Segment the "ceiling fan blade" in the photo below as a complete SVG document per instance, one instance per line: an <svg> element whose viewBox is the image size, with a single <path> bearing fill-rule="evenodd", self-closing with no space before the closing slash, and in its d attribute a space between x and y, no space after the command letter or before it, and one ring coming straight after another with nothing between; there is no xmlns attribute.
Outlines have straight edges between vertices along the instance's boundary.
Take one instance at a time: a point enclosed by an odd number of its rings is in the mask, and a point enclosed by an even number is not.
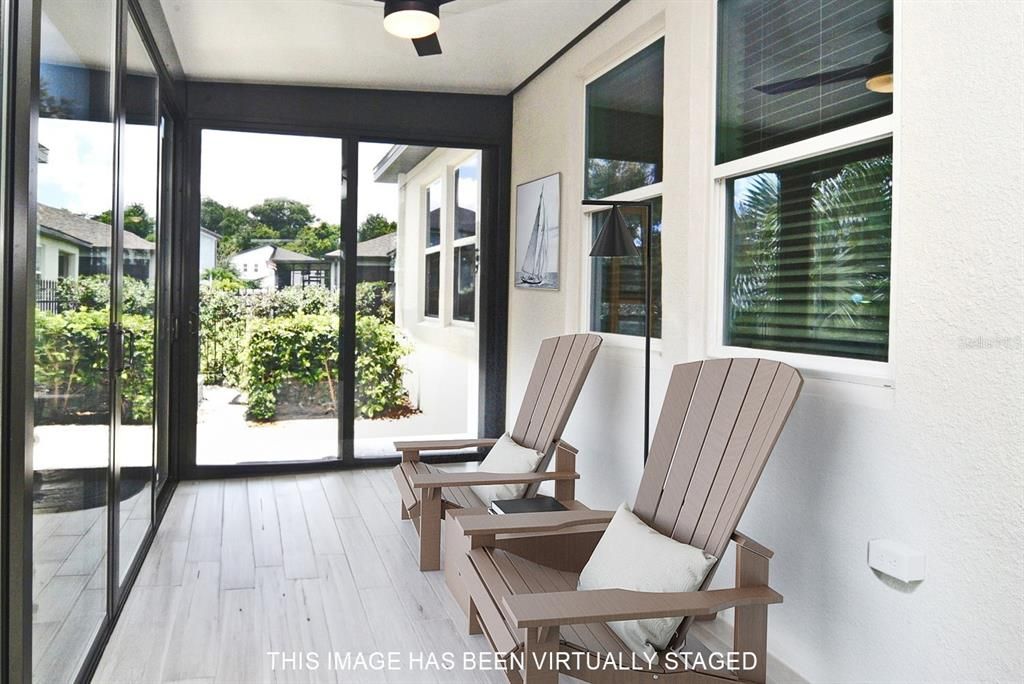
<svg viewBox="0 0 1024 684"><path fill-rule="evenodd" d="M783 94L807 88L841 82L866 78L872 74L872 64L865 64L816 74L808 76L755 86L756 90L766 94Z"/></svg>
<svg viewBox="0 0 1024 684"><path fill-rule="evenodd" d="M421 57L443 54L441 48L437 34L435 33L421 38L411 39L414 45L417 53Z"/></svg>

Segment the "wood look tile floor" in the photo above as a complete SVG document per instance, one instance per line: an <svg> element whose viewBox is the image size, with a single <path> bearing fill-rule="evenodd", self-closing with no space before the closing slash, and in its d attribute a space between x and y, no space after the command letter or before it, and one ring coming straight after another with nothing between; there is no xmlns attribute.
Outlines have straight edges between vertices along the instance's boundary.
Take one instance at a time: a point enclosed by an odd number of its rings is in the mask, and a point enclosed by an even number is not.
<svg viewBox="0 0 1024 684"><path fill-rule="evenodd" d="M399 520L399 499L387 468L333 473L180 483L95 675L94 682L505 682L500 672L462 669L463 654L491 653L484 637L465 635L459 609L447 593L441 572L419 573L416 560L417 536L410 522ZM395 658L403 667L393 670L350 669L358 654ZM453 653L456 670L420 669L408 661L431 654ZM316 654L320 667L283 666L282 658L267 653ZM351 653L349 669L328 665L331 658L341 659Z"/></svg>

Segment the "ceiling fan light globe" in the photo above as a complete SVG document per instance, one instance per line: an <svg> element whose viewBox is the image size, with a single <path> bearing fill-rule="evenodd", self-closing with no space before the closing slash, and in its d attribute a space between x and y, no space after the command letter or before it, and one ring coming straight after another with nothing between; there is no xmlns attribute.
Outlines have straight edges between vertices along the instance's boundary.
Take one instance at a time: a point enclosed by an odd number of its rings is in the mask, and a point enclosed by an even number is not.
<svg viewBox="0 0 1024 684"><path fill-rule="evenodd" d="M437 32L440 24L437 4L413 0L401 0L385 2L384 28L391 34L401 38L412 39L422 38Z"/></svg>
<svg viewBox="0 0 1024 684"><path fill-rule="evenodd" d="M890 94L894 92L894 85L893 74L889 73L885 73L868 78L864 86L870 91L878 93L886 93Z"/></svg>

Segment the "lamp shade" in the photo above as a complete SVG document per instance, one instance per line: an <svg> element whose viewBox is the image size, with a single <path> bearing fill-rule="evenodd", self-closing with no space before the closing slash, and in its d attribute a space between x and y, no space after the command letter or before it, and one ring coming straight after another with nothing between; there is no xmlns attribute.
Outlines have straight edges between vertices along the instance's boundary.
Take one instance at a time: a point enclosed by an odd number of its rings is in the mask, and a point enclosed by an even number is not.
<svg viewBox="0 0 1024 684"><path fill-rule="evenodd" d="M634 235L618 206L614 206L610 212L609 216L594 243L590 252L590 257L628 257L639 256L639 252L634 241Z"/></svg>

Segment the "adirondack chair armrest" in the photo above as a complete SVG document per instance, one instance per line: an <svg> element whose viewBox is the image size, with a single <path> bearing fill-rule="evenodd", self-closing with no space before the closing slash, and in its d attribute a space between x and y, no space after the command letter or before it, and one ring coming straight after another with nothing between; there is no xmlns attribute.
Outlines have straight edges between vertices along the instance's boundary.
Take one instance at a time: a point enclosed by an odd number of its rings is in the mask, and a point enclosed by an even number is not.
<svg viewBox="0 0 1024 684"><path fill-rule="evenodd" d="M559 531L586 525L607 525L614 515L614 511L585 510L570 510L553 512L520 513L501 515L485 515L463 516L459 522L465 536L492 536L498 534L515 534Z"/></svg>
<svg viewBox="0 0 1024 684"><path fill-rule="evenodd" d="M479 448L492 447L498 440L494 438L476 438L474 439L448 439L401 441L394 442L394 448L401 453L403 461L418 460L421 452L450 451L471 448Z"/></svg>
<svg viewBox="0 0 1024 684"><path fill-rule="evenodd" d="M618 589L540 593L508 596L503 599L509 616L516 628L524 629L652 618L710 615L729 608L754 605L768 605L782 602L782 596L766 585L691 592L640 592Z"/></svg>
<svg viewBox="0 0 1024 684"><path fill-rule="evenodd" d="M755 541L751 538L738 531L734 531L731 538L737 546L742 548L745 551L749 551L769 561L775 553L771 550Z"/></svg>
<svg viewBox="0 0 1024 684"><path fill-rule="evenodd" d="M575 472L546 471L541 473L532 472L526 473L493 473L487 472L465 473L427 473L410 475L410 483L414 488L425 489L441 487L508 484L528 484L552 480L574 480L579 478L579 474Z"/></svg>

